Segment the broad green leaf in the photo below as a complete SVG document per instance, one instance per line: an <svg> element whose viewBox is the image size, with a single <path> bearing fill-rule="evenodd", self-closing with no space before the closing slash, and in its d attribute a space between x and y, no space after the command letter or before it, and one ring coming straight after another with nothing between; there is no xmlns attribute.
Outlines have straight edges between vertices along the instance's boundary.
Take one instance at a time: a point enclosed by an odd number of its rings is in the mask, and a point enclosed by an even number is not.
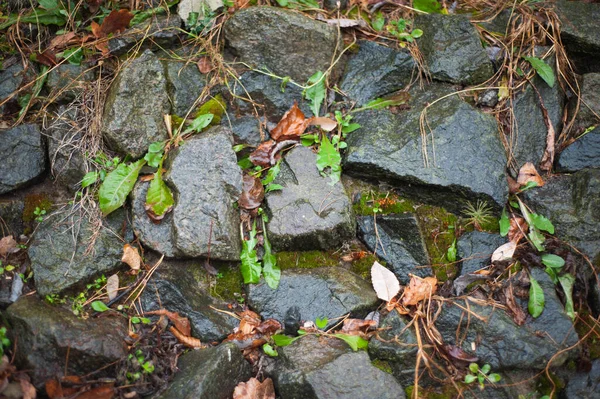
<svg viewBox="0 0 600 399"><path fill-rule="evenodd" d="M262 348L265 354L272 357L277 357L278 355L278 353L270 344L266 343L262 346Z"/></svg>
<svg viewBox="0 0 600 399"><path fill-rule="evenodd" d="M160 170L154 174L154 177L149 186L146 197L146 209L150 209L154 214L159 217L165 214L171 210L174 204L173 194L170 189L165 183L162 178L162 171Z"/></svg>
<svg viewBox="0 0 600 399"><path fill-rule="evenodd" d="M540 232L535 229L530 228L531 232L527 235L536 249L541 252L545 250L544 244L545 240L545 237Z"/></svg>
<svg viewBox="0 0 600 399"><path fill-rule="evenodd" d="M542 263L546 266L557 269L559 269L563 267L565 263L564 259L559 256L551 254L543 254L541 257Z"/></svg>
<svg viewBox="0 0 600 399"><path fill-rule="evenodd" d="M383 14L381 11L376 11L371 19L371 25L374 30L378 32L382 31L385 24L385 19Z"/></svg>
<svg viewBox="0 0 600 399"><path fill-rule="evenodd" d="M524 57L525 60L528 61L540 77L551 87L553 87L555 83L555 77L552 68L548 65L542 60L536 57Z"/></svg>
<svg viewBox="0 0 600 399"><path fill-rule="evenodd" d="M507 235L510 227L510 221L508 217L508 215L505 208L504 207L501 217L499 221L500 235L503 237Z"/></svg>
<svg viewBox="0 0 600 399"><path fill-rule="evenodd" d="M471 374L467 374L464 381L466 384L470 384L476 381L477 379L477 377L476 376Z"/></svg>
<svg viewBox="0 0 600 399"><path fill-rule="evenodd" d="M321 318L317 317L315 321L315 325L318 326L316 327L322 330L327 326L328 322L328 318L326 317Z"/></svg>
<svg viewBox="0 0 600 399"><path fill-rule="evenodd" d="M438 1L436 0L413 0L413 8L428 13L442 13L442 7Z"/></svg>
<svg viewBox="0 0 600 399"><path fill-rule="evenodd" d="M565 275L557 277L563 289L565 296L565 311L568 316L573 320L575 319L575 314L573 300L572 296L573 286L576 279L570 274L565 274Z"/></svg>
<svg viewBox="0 0 600 399"><path fill-rule="evenodd" d="M283 7L287 7L289 3L288 0L276 0L279 5L279 6Z"/></svg>
<svg viewBox="0 0 600 399"><path fill-rule="evenodd" d="M272 254L271 247L270 243L268 239L267 232L265 224L265 220L263 218L263 247L264 251L263 260L263 267L262 271L266 282L269 287L273 289L277 289L280 279L281 275L281 271L279 267L276 262L276 257Z"/></svg>
<svg viewBox="0 0 600 399"><path fill-rule="evenodd" d="M266 176L265 177L262 181L262 185L266 186L272 183L280 172L280 165L281 161L279 161L269 169Z"/></svg>
<svg viewBox="0 0 600 399"><path fill-rule="evenodd" d="M496 373L493 373L488 376L488 380L493 383L499 382L501 380L501 376L500 375Z"/></svg>
<svg viewBox="0 0 600 399"><path fill-rule="evenodd" d="M523 187L519 189L519 192L523 192L532 188L537 187L538 187L538 183L534 181L528 181Z"/></svg>
<svg viewBox="0 0 600 399"><path fill-rule="evenodd" d="M477 374L479 369L479 367L477 363L470 363L469 368L469 369L472 373Z"/></svg>
<svg viewBox="0 0 600 399"><path fill-rule="evenodd" d="M94 301L91 303L91 307L96 311L99 312L103 312L109 310L109 308L101 301Z"/></svg>
<svg viewBox="0 0 600 399"><path fill-rule="evenodd" d="M309 79L306 86L313 86L306 89L304 95L306 99L311 101L311 110L315 116L319 116L319 111L324 100L326 96L325 78L323 72L319 71L312 75Z"/></svg>
<svg viewBox="0 0 600 399"><path fill-rule="evenodd" d="M278 184L271 183L265 187L265 193L268 193L273 191L282 190L283 188L283 186Z"/></svg>
<svg viewBox="0 0 600 399"><path fill-rule="evenodd" d="M422 36L423 35L423 31L420 29L413 29L411 33L411 37L414 38L418 38Z"/></svg>
<svg viewBox="0 0 600 399"><path fill-rule="evenodd" d="M536 228L541 230L546 231L551 234L554 234L554 227L550 220L543 216L544 215L540 215L533 213L530 216L531 222Z"/></svg>
<svg viewBox="0 0 600 399"><path fill-rule="evenodd" d="M317 156L317 160L316 164L319 171L324 175L328 174L331 180L329 184L332 185L336 184L340 180L341 174L341 157L339 153L335 148L326 135L324 135ZM329 168L328 172L325 171Z"/></svg>
<svg viewBox="0 0 600 399"><path fill-rule="evenodd" d="M535 318L539 317L542 313L544 309L545 304L545 300L543 291L537 280L534 279L533 276L530 276L530 285L529 296L528 309L530 314Z"/></svg>
<svg viewBox="0 0 600 399"><path fill-rule="evenodd" d="M406 93L402 93L397 95L390 98L378 98L369 102L361 108L358 108L353 111L354 112L372 109L378 110L386 108L386 107L395 106L406 104L409 99L409 95Z"/></svg>
<svg viewBox="0 0 600 399"><path fill-rule="evenodd" d="M226 103L220 93L204 103L195 114L197 116L212 114L213 117L209 124L210 126L214 126L219 124L226 110Z"/></svg>
<svg viewBox="0 0 600 399"><path fill-rule="evenodd" d="M243 276L245 284L256 283L260 282L261 268L255 248L257 244L256 235L257 234L255 221L250 232L249 239L245 241L243 237L242 238L241 267L242 276Z"/></svg>
<svg viewBox="0 0 600 399"><path fill-rule="evenodd" d="M147 162L150 167L158 168L162 159L163 155L163 151L165 147L166 142L164 141L162 142L155 142L151 144L148 148L148 152L146 154L144 158Z"/></svg>
<svg viewBox="0 0 600 399"><path fill-rule="evenodd" d="M62 55L70 64L79 66L81 63L83 59L83 50L80 46L79 48L74 48L66 49L63 53Z"/></svg>
<svg viewBox="0 0 600 399"><path fill-rule="evenodd" d="M106 177L99 189L99 205L102 213L106 216L123 205L128 195L131 191L137 179L140 170L147 161L141 159L134 163L128 164L122 163L118 165L116 169L110 172Z"/></svg>
<svg viewBox="0 0 600 399"><path fill-rule="evenodd" d="M253 168L254 166L254 164L250 161L249 157L244 157L237 162L238 166L243 170L247 170Z"/></svg>
<svg viewBox="0 0 600 399"><path fill-rule="evenodd" d="M360 124L356 123L352 123L345 126L342 129L342 133L347 134L352 132L360 128L361 126Z"/></svg>
<svg viewBox="0 0 600 399"><path fill-rule="evenodd" d="M293 343L295 341L301 337L291 337L284 335L280 334L276 334L272 336L272 337L275 344L280 347L284 347L289 345Z"/></svg>
<svg viewBox="0 0 600 399"><path fill-rule="evenodd" d="M14 14L10 15L6 21L0 24L0 30L3 30L18 22L23 23L28 23L44 25L54 25L61 26L66 24L67 19L65 16L56 14L52 11L49 11L41 9L33 10L31 14L22 16L16 15Z"/></svg>
<svg viewBox="0 0 600 399"><path fill-rule="evenodd" d="M183 133L184 134L186 134L192 132L200 132L210 124L213 119L214 115L212 114L205 114L197 116Z"/></svg>
<svg viewBox="0 0 600 399"><path fill-rule="evenodd" d="M555 270L550 267L546 267L545 272L551 277L554 284L557 284L558 282L558 276Z"/></svg>
<svg viewBox="0 0 600 399"><path fill-rule="evenodd" d="M81 183L82 188L85 188L95 183L98 179L99 175L97 171L92 171L94 172L89 172L85 175L84 176Z"/></svg>
<svg viewBox="0 0 600 399"><path fill-rule="evenodd" d="M491 366L489 364L485 364L481 369L481 373L482 372L487 375L490 371L491 370Z"/></svg>
<svg viewBox="0 0 600 399"><path fill-rule="evenodd" d="M155 15L164 14L170 7L179 3L179 0L175 0L168 2L164 5L159 6L150 8L146 10L135 12L134 10L135 16L130 20L129 26L132 27L138 24Z"/></svg>
<svg viewBox="0 0 600 399"><path fill-rule="evenodd" d="M301 136L301 144L304 146L309 147L316 143L317 135L313 134L307 134Z"/></svg>
<svg viewBox="0 0 600 399"><path fill-rule="evenodd" d="M368 341L361 337L357 335L351 335L339 333L331 335L342 340L346 342L350 346L353 351L357 351L360 349L366 349L368 346Z"/></svg>

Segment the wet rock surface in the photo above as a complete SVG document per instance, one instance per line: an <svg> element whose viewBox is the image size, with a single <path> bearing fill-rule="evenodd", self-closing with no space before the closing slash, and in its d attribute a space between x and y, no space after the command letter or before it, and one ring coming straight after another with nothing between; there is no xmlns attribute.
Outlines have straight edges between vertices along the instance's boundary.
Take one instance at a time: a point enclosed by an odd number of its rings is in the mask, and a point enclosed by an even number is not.
<svg viewBox="0 0 600 399"><path fill-rule="evenodd" d="M24 186L33 182L41 176L46 169L46 143L37 125L31 124L24 124L5 131L0 131L0 157L2 161L0 164L0 194L4 194Z"/></svg>
<svg viewBox="0 0 600 399"><path fill-rule="evenodd" d="M462 235L457 242L457 254L461 261L462 266L461 271L461 275L469 274L491 265L491 256L496 249L507 241L506 238L502 237L498 234L484 232L474 231Z"/></svg>
<svg viewBox="0 0 600 399"><path fill-rule="evenodd" d="M198 98L201 94L205 86L206 81L206 77L200 73L197 66L193 64L188 64L187 63L168 60L163 61L167 75L169 96L172 104L173 113L181 117L185 117L192 108Z"/></svg>
<svg viewBox="0 0 600 399"><path fill-rule="evenodd" d="M122 35L112 38L108 42L108 49L112 55L120 56L125 54L131 50L142 41L141 49L150 49L154 51L172 47L180 42L179 37L182 20L176 15L172 14L167 16L163 15L156 15L144 22L134 27L129 29Z"/></svg>
<svg viewBox="0 0 600 399"><path fill-rule="evenodd" d="M592 72L600 72L598 65L600 50L600 34L597 29L595 21L600 17L600 7L596 4L591 4L584 2L579 2L560 0L556 2L556 9L562 24L561 34L561 38L566 48L570 58L575 62L575 66L579 73Z"/></svg>
<svg viewBox="0 0 600 399"><path fill-rule="evenodd" d="M564 399L593 399L598 392L600 392L600 360L596 360L592 362L590 373L578 373L569 379L564 392Z"/></svg>
<svg viewBox="0 0 600 399"><path fill-rule="evenodd" d="M0 71L0 104L0 114L6 113L11 105L16 107L18 96L11 96L13 93L25 84L35 79L36 70L32 67L25 69L21 63L16 61L11 65L6 65L9 63L6 63L2 71Z"/></svg>
<svg viewBox="0 0 600 399"><path fill-rule="evenodd" d="M589 73L581 76L580 83L579 81L581 99L579 107L579 111L576 115L575 122L573 128L573 133L578 136L591 127L600 124L600 73ZM574 112L576 107L576 103L574 100L570 105L570 111Z"/></svg>
<svg viewBox="0 0 600 399"><path fill-rule="evenodd" d="M575 172L587 168L600 168L600 128L595 128L595 129L587 133L582 137L578 139L561 152L556 162L556 169L561 172Z"/></svg>
<svg viewBox="0 0 600 399"><path fill-rule="evenodd" d="M73 65L65 62L49 72L46 84L46 86L50 91L50 95L55 97L57 102L68 101L74 100L77 96L83 92L87 84L94 79L94 71L84 65Z"/></svg>

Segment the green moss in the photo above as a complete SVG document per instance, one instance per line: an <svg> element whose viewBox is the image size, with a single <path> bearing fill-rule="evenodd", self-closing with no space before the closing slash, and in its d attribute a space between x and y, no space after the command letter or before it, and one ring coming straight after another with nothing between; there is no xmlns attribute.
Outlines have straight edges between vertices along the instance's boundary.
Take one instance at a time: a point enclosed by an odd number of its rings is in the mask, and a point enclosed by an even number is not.
<svg viewBox="0 0 600 399"><path fill-rule="evenodd" d="M222 98L221 94L219 94L207 101L202 105L199 108L194 117L206 114L213 114L214 116L209 126L214 126L219 124L223 115L226 111L226 103Z"/></svg>
<svg viewBox="0 0 600 399"><path fill-rule="evenodd" d="M549 379L546 373L543 373L541 377L538 379L536 388L537 392L543 395L550 395L554 388L559 391L565 388L565 381L556 375L551 371L549 373L551 379Z"/></svg>
<svg viewBox="0 0 600 399"><path fill-rule="evenodd" d="M450 262L447 258L447 253L448 249L457 238L455 232L457 229L458 217L442 208L428 205L424 205L417 208L416 212L419 220L421 229L430 258L434 274L439 281L443 282L455 276L458 270L457 264Z"/></svg>
<svg viewBox="0 0 600 399"><path fill-rule="evenodd" d="M361 193L360 201L353 205L354 212L358 215L366 216L372 215L376 210L378 214L395 214L415 211L415 203L412 201L405 198L401 197L392 191L386 191L366 190Z"/></svg>
<svg viewBox="0 0 600 399"><path fill-rule="evenodd" d="M214 296L222 299L226 301L236 301L236 294L241 294L244 292L243 287L243 278L238 267L224 266L217 267L218 273L215 283L210 293Z"/></svg>
<svg viewBox="0 0 600 399"><path fill-rule="evenodd" d="M364 257L353 262L350 270L360 276L364 279L370 281L371 277L371 269L374 263L377 259L377 257L371 253L367 253ZM386 265L386 262L379 260L382 265Z"/></svg>
<svg viewBox="0 0 600 399"><path fill-rule="evenodd" d="M597 327L597 323L587 309L582 308L576 309L579 316L576 321L575 326L576 331L580 337L588 337L583 341L583 345L588 349L590 359L592 360L600 358L600 327ZM590 333L593 327L594 331Z"/></svg>
<svg viewBox="0 0 600 399"><path fill-rule="evenodd" d="M376 367L381 370L389 374L393 374L392 368L388 362L378 359L374 359L371 363Z"/></svg>
<svg viewBox="0 0 600 399"><path fill-rule="evenodd" d="M454 399L457 395L457 391L450 383L440 388L426 388L419 386L418 394L420 399ZM414 390L414 385L405 388L406 398L412 398Z"/></svg>
<svg viewBox="0 0 600 399"><path fill-rule="evenodd" d="M52 203L45 194L31 194L26 196L24 202L24 208L22 218L24 222L28 223L33 221L37 217L34 213L37 207L38 209L45 210L48 214L52 206Z"/></svg>
<svg viewBox="0 0 600 399"><path fill-rule="evenodd" d="M275 254L277 261L277 263L282 270L293 268L308 268L325 267L338 266L339 262L339 256L334 255L332 251L305 251L301 252L279 252Z"/></svg>

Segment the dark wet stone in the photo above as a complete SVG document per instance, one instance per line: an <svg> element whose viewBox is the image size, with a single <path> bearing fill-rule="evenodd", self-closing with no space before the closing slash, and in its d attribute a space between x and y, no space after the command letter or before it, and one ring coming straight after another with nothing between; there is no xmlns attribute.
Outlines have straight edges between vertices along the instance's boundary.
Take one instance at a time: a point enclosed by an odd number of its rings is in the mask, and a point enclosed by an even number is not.
<svg viewBox="0 0 600 399"><path fill-rule="evenodd" d="M250 63L259 68L265 68L282 77L289 76L298 83L303 84L317 71L325 72L329 67L337 49L339 51L343 48L336 27L315 20L290 10L265 6L254 6L236 12L226 23L224 33L228 47L239 57L240 61Z"/></svg>
<svg viewBox="0 0 600 399"><path fill-rule="evenodd" d="M46 82L46 86L50 92L49 98L57 102L66 102L73 101L86 87L95 77L94 70L84 65L73 65L68 63L64 63L54 68L50 71Z"/></svg>
<svg viewBox="0 0 600 399"><path fill-rule="evenodd" d="M563 150L560 154L556 162L556 170L562 172L575 172L582 169L589 168L600 168L600 128L595 128L594 130L587 133Z"/></svg>
<svg viewBox="0 0 600 399"><path fill-rule="evenodd" d="M0 233L2 236L13 235L13 237L18 237L23 231L24 225L23 221L24 201L19 199L0 199Z"/></svg>
<svg viewBox="0 0 600 399"><path fill-rule="evenodd" d="M562 394L564 399L592 399L597 398L597 396L600 391L600 360L593 360L591 370L587 373L582 372L576 374L570 378Z"/></svg>
<svg viewBox="0 0 600 399"><path fill-rule="evenodd" d="M169 15L157 15L153 16L144 22L132 28L128 29L117 37L111 38L108 43L108 47L111 55L119 56L124 54L141 44L141 49L149 49L156 50L174 48L180 41L179 36L181 32L180 30L182 23L181 19L174 13Z"/></svg>
<svg viewBox="0 0 600 399"><path fill-rule="evenodd" d="M494 71L491 63L482 45L477 31L470 21L468 15L419 14L415 19L414 23L415 27L423 30L423 35L418 40L419 47L424 57L430 73L433 78L437 80L455 83L472 85L481 83L492 77Z"/></svg>
<svg viewBox="0 0 600 399"><path fill-rule="evenodd" d="M477 99L477 105L487 107L494 107L497 105L498 101L498 90L496 89L492 89L482 92L482 93Z"/></svg>
<svg viewBox="0 0 600 399"><path fill-rule="evenodd" d="M502 237L498 234L475 231L463 235L458 239L457 246L457 255L462 261L461 275L470 274L491 264L491 255L498 247L507 242L506 238Z"/></svg>
<svg viewBox="0 0 600 399"><path fill-rule="evenodd" d="M141 297L142 308L146 311L165 309L175 312L189 319L192 327L192 336L198 338L203 342L221 341L239 325L239 320L224 313L219 312L213 309L227 309L227 303L219 300L210 295L209 279L206 271L200 261L182 261L164 260L148 282L149 289L145 290Z"/></svg>
<svg viewBox="0 0 600 399"><path fill-rule="evenodd" d="M600 73L589 73L581 76L579 83L581 100L574 124L570 133L575 137L580 135L589 128L600 124L600 118L595 115L600 115ZM569 105L571 114L575 112L575 106L577 102L574 97Z"/></svg>
<svg viewBox="0 0 600 399"><path fill-rule="evenodd" d="M56 214L45 217L43 222L38 226L28 251L34 273L35 284L39 295L55 294L78 285L102 274L110 273L122 264L121 259L125 242L122 237L123 229L127 227L125 211L121 209L114 212L105 219L96 236L92 238L97 227L76 212L72 215ZM88 248L93 241L93 248Z"/></svg>
<svg viewBox="0 0 600 399"><path fill-rule="evenodd" d="M105 139L113 149L123 154L127 154L137 159L144 156L151 142L166 140L168 135L163 116L171 111L167 89L167 81L163 65L157 56L148 50L139 57L123 68L112 84L105 104L102 127L102 132Z"/></svg>
<svg viewBox="0 0 600 399"><path fill-rule="evenodd" d="M247 381L252 375L252 367L243 357L238 347L230 342L216 347L191 351L181 357L177 365L180 370L175 376L174 380L165 391L155 399L185 398L204 399L228 399L232 397L234 390L238 383Z"/></svg>
<svg viewBox="0 0 600 399"><path fill-rule="evenodd" d="M36 72L33 66L29 65L27 69L24 69L20 59L9 66L6 66L8 62L4 62L5 68L0 73L0 102L5 104L0 105L0 115L8 111L9 105L17 106L18 95L13 97L5 103L3 102L12 94L26 83L30 82L36 78Z"/></svg>
<svg viewBox="0 0 600 399"><path fill-rule="evenodd" d="M363 105L369 101L401 89L409 84L415 71L416 65L409 51L404 49L398 50L383 46L370 41L359 41L359 52L351 57L346 65L346 69L341 81L340 89L359 105Z"/></svg>
<svg viewBox="0 0 600 399"><path fill-rule="evenodd" d="M260 133L260 121L254 116L246 115L248 116L242 116L238 118L232 117L234 118L229 119L225 117L221 119L221 125L230 128L233 134L235 144L248 144L252 146L258 146L262 141ZM266 139L270 138L266 129L262 129Z"/></svg>
<svg viewBox="0 0 600 399"><path fill-rule="evenodd" d="M556 236L580 249L594 262L600 262L600 231L598 227L600 223L600 169L585 169L570 175L563 175L550 178L543 187L527 190L525 194L526 203L531 207L533 211L548 218L554 224Z"/></svg>
<svg viewBox="0 0 600 399"><path fill-rule="evenodd" d="M431 275L431 269L428 265L429 259L416 217L410 213L401 215L382 215L377 217L377 232L376 234L373 216L363 216L358 218L358 236L366 245L370 251L376 250L377 256L385 261L388 268L393 271L403 285L410 281L409 273L422 277Z"/></svg>
<svg viewBox="0 0 600 399"><path fill-rule="evenodd" d="M355 221L350 202L341 181L331 186L329 177L321 176L316 166L316 155L307 147L296 147L286 155L281 165L281 171L273 183L283 185L282 189L268 193L265 197L270 216L267 228L269 238L275 250L285 250L290 251L338 248L345 240L352 238L355 233Z"/></svg>
<svg viewBox="0 0 600 399"><path fill-rule="evenodd" d="M4 131L0 131L0 169L0 194L4 194L22 187L37 180L46 170L46 143L37 125L31 124L23 124Z"/></svg>
<svg viewBox="0 0 600 399"><path fill-rule="evenodd" d="M171 214L167 215L160 224L154 224L147 216L144 208L145 196L149 183L137 182L132 198L133 218L133 227L138 237L143 244L170 257L196 257L208 255L208 244L210 236L210 259L239 260L241 245L239 230L239 211L235 206L241 192L242 175L232 148L233 140L230 131L223 127L215 127L186 141L184 145L171 152L166 167L165 181L173 190L176 203Z"/></svg>
<svg viewBox="0 0 600 399"><path fill-rule="evenodd" d="M106 317L81 319L68 310L50 305L34 296L27 296L21 298L7 309L5 315L9 325L9 336L16 345L16 364L23 370L27 370L37 388L42 389L46 381L56 376L63 376L68 362L67 375L83 375L97 370L121 359L128 355L124 339L128 336L127 319L117 314L108 312ZM108 371L105 371L94 376L101 377Z"/></svg>
<svg viewBox="0 0 600 399"><path fill-rule="evenodd" d="M169 96L171 100L173 113L181 117L185 117L201 94L206 84L206 77L200 73L196 64L169 60L164 62L168 82L167 86L169 91Z"/></svg>
<svg viewBox="0 0 600 399"><path fill-rule="evenodd" d="M570 61L574 63L576 69L578 73L595 72L600 72L600 31L598 30L597 21L600 20L600 5L582 2L559 0L556 4L557 13L561 21L561 40L567 51Z"/></svg>
<svg viewBox="0 0 600 399"><path fill-rule="evenodd" d="M356 398L401 399L405 398L404 390L393 377L372 365L367 353L363 351L353 352L342 341L331 338L318 338L314 336L308 336L298 340L289 346L279 349L281 356L271 371L277 392L282 398L291 399L329 399Z"/></svg>
<svg viewBox="0 0 600 399"><path fill-rule="evenodd" d="M450 92L450 87L439 84L432 84L423 93L414 89L409 103L410 109L394 114L389 110L365 111L357 113L355 120L363 126L347 136L348 148L344 156L343 170L350 175L370 180L378 180L391 184L407 195L425 202L442 206L452 212L462 212L465 203L480 199L487 202L498 210L505 204L508 194L508 190L504 171L506 162L505 151L500 141L496 121L492 116L482 113L456 96L451 96L429 108L427 112L427 125L431 130L427 135L426 149L428 167L425 163L419 120L424 105L437 99Z"/></svg>
<svg viewBox="0 0 600 399"><path fill-rule="evenodd" d="M378 300L374 291L370 284L355 274L337 266L311 269L290 269L282 271L279 287L273 291L262 279L259 284L247 286L248 298L248 304L264 318L273 318L283 322L289 310L294 307L298 308L302 321L313 321L318 317L332 319L349 313L357 317L363 317L377 305Z"/></svg>

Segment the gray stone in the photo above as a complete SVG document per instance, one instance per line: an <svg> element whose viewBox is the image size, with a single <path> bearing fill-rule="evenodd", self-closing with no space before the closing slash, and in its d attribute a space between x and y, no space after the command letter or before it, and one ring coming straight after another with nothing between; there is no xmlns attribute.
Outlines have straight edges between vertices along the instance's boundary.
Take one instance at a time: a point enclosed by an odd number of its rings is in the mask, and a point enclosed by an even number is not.
<svg viewBox="0 0 600 399"><path fill-rule="evenodd" d="M122 264L121 260L124 242L121 233L124 226L126 213L124 210L117 210L107 217L95 236L95 226L77 212L71 215L56 214L45 217L44 221L38 226L28 251L34 273L35 284L39 295L43 295L58 293L105 273L111 272Z"/></svg>
<svg viewBox="0 0 600 399"><path fill-rule="evenodd" d="M26 83L31 82L36 76L36 72L33 66L30 64L27 69L24 69L20 59L0 72L0 103L2 103L16 91ZM18 95L13 97L5 103L0 106L0 114L6 113L8 104L17 104Z"/></svg>
<svg viewBox="0 0 600 399"><path fill-rule="evenodd" d="M3 236L12 235L17 238L22 233L24 228L23 217L24 207L25 205L23 200L17 199L0 199L0 234Z"/></svg>
<svg viewBox="0 0 600 399"><path fill-rule="evenodd" d="M369 101L401 89L409 84L415 71L416 65L409 51L405 50L397 50L368 41L359 41L359 52L351 57L348 62L339 88L359 105L363 105Z"/></svg>
<svg viewBox="0 0 600 399"><path fill-rule="evenodd" d="M235 153L232 148L233 139L229 130L223 127L216 127L191 138L176 150L171 152L165 166L168 171L163 178L173 191L176 203L172 211L160 224L153 224L146 214L144 209L145 197L148 183L137 182L132 199L133 217L133 226L137 236L143 244L170 257L196 257L208 255L208 243L210 239L210 255L211 259L232 260L239 260L241 248L241 240L239 230L239 210L234 207L241 193L242 181L242 173L237 163Z"/></svg>
<svg viewBox="0 0 600 399"><path fill-rule="evenodd" d="M286 155L281 165L281 170L274 182L283 186L282 190L272 191L265 196L270 215L270 219L267 227L269 237L275 250L308 250L337 248L346 240L352 238L355 233L355 222L350 201L341 182L331 186L329 177L320 175L316 166L316 155L307 147L296 147Z"/></svg>
<svg viewBox="0 0 600 399"><path fill-rule="evenodd" d="M130 155L136 159L143 156L152 142L165 140L169 137L162 115L171 113L167 89L167 81L163 65L157 56L147 50L142 55L123 68L112 84L105 104L102 127L102 132L105 139L111 147L120 153Z"/></svg>
<svg viewBox="0 0 600 399"><path fill-rule="evenodd" d="M414 20L415 28L423 29L423 36L417 40L431 75L436 80L469 85L479 84L491 78L494 72L492 65L482 45L477 31L470 21L468 15L446 15L433 14L419 15Z"/></svg>
<svg viewBox="0 0 600 399"><path fill-rule="evenodd" d="M140 299L144 311L167 309L189 319L192 329L192 336L198 338L203 342L221 341L239 325L239 320L233 317L213 309L227 309L227 303L216 299L209 294L210 289L208 275L201 262L197 261L182 261L164 260L148 282L148 289L144 290Z"/></svg>
<svg viewBox="0 0 600 399"><path fill-rule="evenodd" d="M416 217L412 214L404 214L402 215L386 215L378 216L376 223L377 231L376 233L374 218L370 216L363 216L358 218L358 236L366 245L370 251L376 250L377 256L385 261L388 268L393 271L402 284L408 284L410 280L409 273L422 277L432 275L429 259Z"/></svg>
<svg viewBox="0 0 600 399"><path fill-rule="evenodd" d="M587 133L563 150L558 157L556 164L556 170L562 172L574 172L586 168L600 168L600 128L595 128L594 130Z"/></svg>
<svg viewBox="0 0 600 399"><path fill-rule="evenodd" d="M571 132L574 138L580 135L586 130L592 126L596 126L600 124L600 73L590 73L582 75L579 83L580 87L580 95L581 99L578 112L573 126ZM570 104L570 111L571 113L575 112L576 99L573 99Z"/></svg>
<svg viewBox="0 0 600 399"><path fill-rule="evenodd" d="M526 203L531 207L533 211L548 218L554 224L556 236L580 249L596 264L600 264L600 231L598 227L600 223L600 169L585 169L570 175L556 176L548 179L543 187L527 190L525 194Z"/></svg>
<svg viewBox="0 0 600 399"><path fill-rule="evenodd" d="M265 68L282 77L289 76L298 83L304 84L312 74L318 71L325 72L329 67L336 52L343 48L336 27L315 20L290 10L265 6L254 6L236 12L226 23L224 33L229 48L244 62L252 64L259 68Z"/></svg>
<svg viewBox="0 0 600 399"><path fill-rule="evenodd" d="M567 51L570 61L574 64L576 69L579 73L592 72L600 72L600 32L598 29L597 22L600 18L600 5L582 2L559 0L556 3L557 13L561 22L561 39Z"/></svg>
<svg viewBox="0 0 600 399"><path fill-rule="evenodd" d="M363 317L378 304L378 299L371 285L354 273L338 267L326 267L311 269L290 269L282 271L279 287L273 291L262 279L259 284L247 286L248 298L248 304L265 319L273 318L283 322L289 309L297 305L302 320L313 321L318 317L326 317L331 320L350 312L353 317Z"/></svg>
<svg viewBox="0 0 600 399"><path fill-rule="evenodd" d="M33 124L23 124L2 132L0 132L0 165L0 194L4 194L24 186L35 181L46 171L46 144L38 126Z"/></svg>
<svg viewBox="0 0 600 399"><path fill-rule="evenodd" d="M593 399L597 398L600 391L600 360L598 359L592 362L591 370L587 373L580 372L571 377L568 382L563 393L564 399Z"/></svg>
<svg viewBox="0 0 600 399"><path fill-rule="evenodd" d="M108 43L108 47L111 54L117 56L123 55L133 49L150 49L154 50L174 48L180 41L179 37L182 20L174 13L169 15L155 15L142 23L131 28L116 37L110 39Z"/></svg>
<svg viewBox="0 0 600 399"><path fill-rule="evenodd" d="M235 144L248 144L252 146L258 146L262 141L260 133L260 121L254 116L247 115L245 116L228 118L224 116L221 121L221 125L225 126L230 128L233 134ZM263 132L265 136L265 140L269 138L268 132L264 128Z"/></svg>
<svg viewBox="0 0 600 399"><path fill-rule="evenodd" d="M49 98L57 102L67 102L72 101L81 93L82 93L89 84L95 77L94 70L84 65L73 65L68 63L64 63L52 69L48 75L46 86L50 92Z"/></svg>
<svg viewBox="0 0 600 399"><path fill-rule="evenodd" d="M394 376L402 385L413 385L414 381L414 373L418 348L418 343L417 338L414 332L414 327L407 327L407 324L401 316L394 310L384 318L380 324L378 334L371 339L369 343L368 351L371 358L387 362L391 368Z"/></svg>
<svg viewBox="0 0 600 399"><path fill-rule="evenodd" d="M498 247L506 243L506 238L502 237L498 234L494 234L485 232L473 231L463 235L458 239L457 246L457 254L460 259L462 264L461 275L470 274L491 264L491 255Z"/></svg>
<svg viewBox="0 0 600 399"><path fill-rule="evenodd" d="M482 113L456 96L451 96L437 103L427 110L427 140L424 146L420 132L419 119L424 105L449 93L449 87L438 84L430 85L425 92L414 91L408 105L412 108L394 115L389 109L358 112L354 120L363 127L347 135L348 148L344 156L343 170L350 175L370 180L379 180L393 185L403 193L429 203L440 205L452 212L462 212L465 203L479 199L487 202L497 210L506 203L508 191L504 170L506 162L505 152L500 140L496 121L492 116ZM424 148L429 161L426 166Z"/></svg>
<svg viewBox="0 0 600 399"><path fill-rule="evenodd" d="M178 363L179 371L176 375L174 380L165 391L155 399L163 399L179 398L184 399L228 399L232 397L234 390L238 383L247 381L252 375L252 367L247 363L238 347L230 342L216 347L192 351L182 356Z"/></svg>
<svg viewBox="0 0 600 399"><path fill-rule="evenodd" d="M456 304L444 302L442 310L435 324L445 343L459 346L465 351L478 357L481 364L489 363L493 371L518 369L529 370L542 370L553 356L563 349L573 345L579 340L571 320L565 313L564 308L555 291L556 287L548 275L541 269L532 269L532 274L542 287L545 297L545 308L542 314L536 319L529 318L523 326L517 326L509 315L502 310L488 306L482 306L472 302L468 304L471 316L463 310L467 305L464 300L456 300ZM552 365L558 367L570 358L577 357L578 350L561 353L553 359ZM461 341L457 343L457 331L461 331ZM477 348L472 352L472 342Z"/></svg>
<svg viewBox="0 0 600 399"><path fill-rule="evenodd" d="M288 399L337 399L354 398L405 399L404 390L393 377L372 365L367 354L363 351L353 352L341 341L337 342L332 338L318 338L314 336L309 336L298 340L289 346L280 349L282 359L274 367L273 375L276 388L280 397Z"/></svg>
<svg viewBox="0 0 600 399"><path fill-rule="evenodd" d="M188 64L181 62L173 61L169 60L164 62L167 75L169 94L172 104L173 113L181 117L185 117L201 94L206 84L206 77L199 72L198 68L195 63Z"/></svg>
<svg viewBox="0 0 600 399"><path fill-rule="evenodd" d="M117 314L108 312L107 317L97 318L81 319L68 310L50 305L34 296L25 296L10 306L4 314L10 326L8 330L13 343L16 344L16 363L20 369L27 370L37 388L42 389L46 381L57 376L70 375L83 375L100 369L105 366L122 359L128 354L124 339L128 336L127 319ZM95 377L102 377L106 373L99 373Z"/></svg>

